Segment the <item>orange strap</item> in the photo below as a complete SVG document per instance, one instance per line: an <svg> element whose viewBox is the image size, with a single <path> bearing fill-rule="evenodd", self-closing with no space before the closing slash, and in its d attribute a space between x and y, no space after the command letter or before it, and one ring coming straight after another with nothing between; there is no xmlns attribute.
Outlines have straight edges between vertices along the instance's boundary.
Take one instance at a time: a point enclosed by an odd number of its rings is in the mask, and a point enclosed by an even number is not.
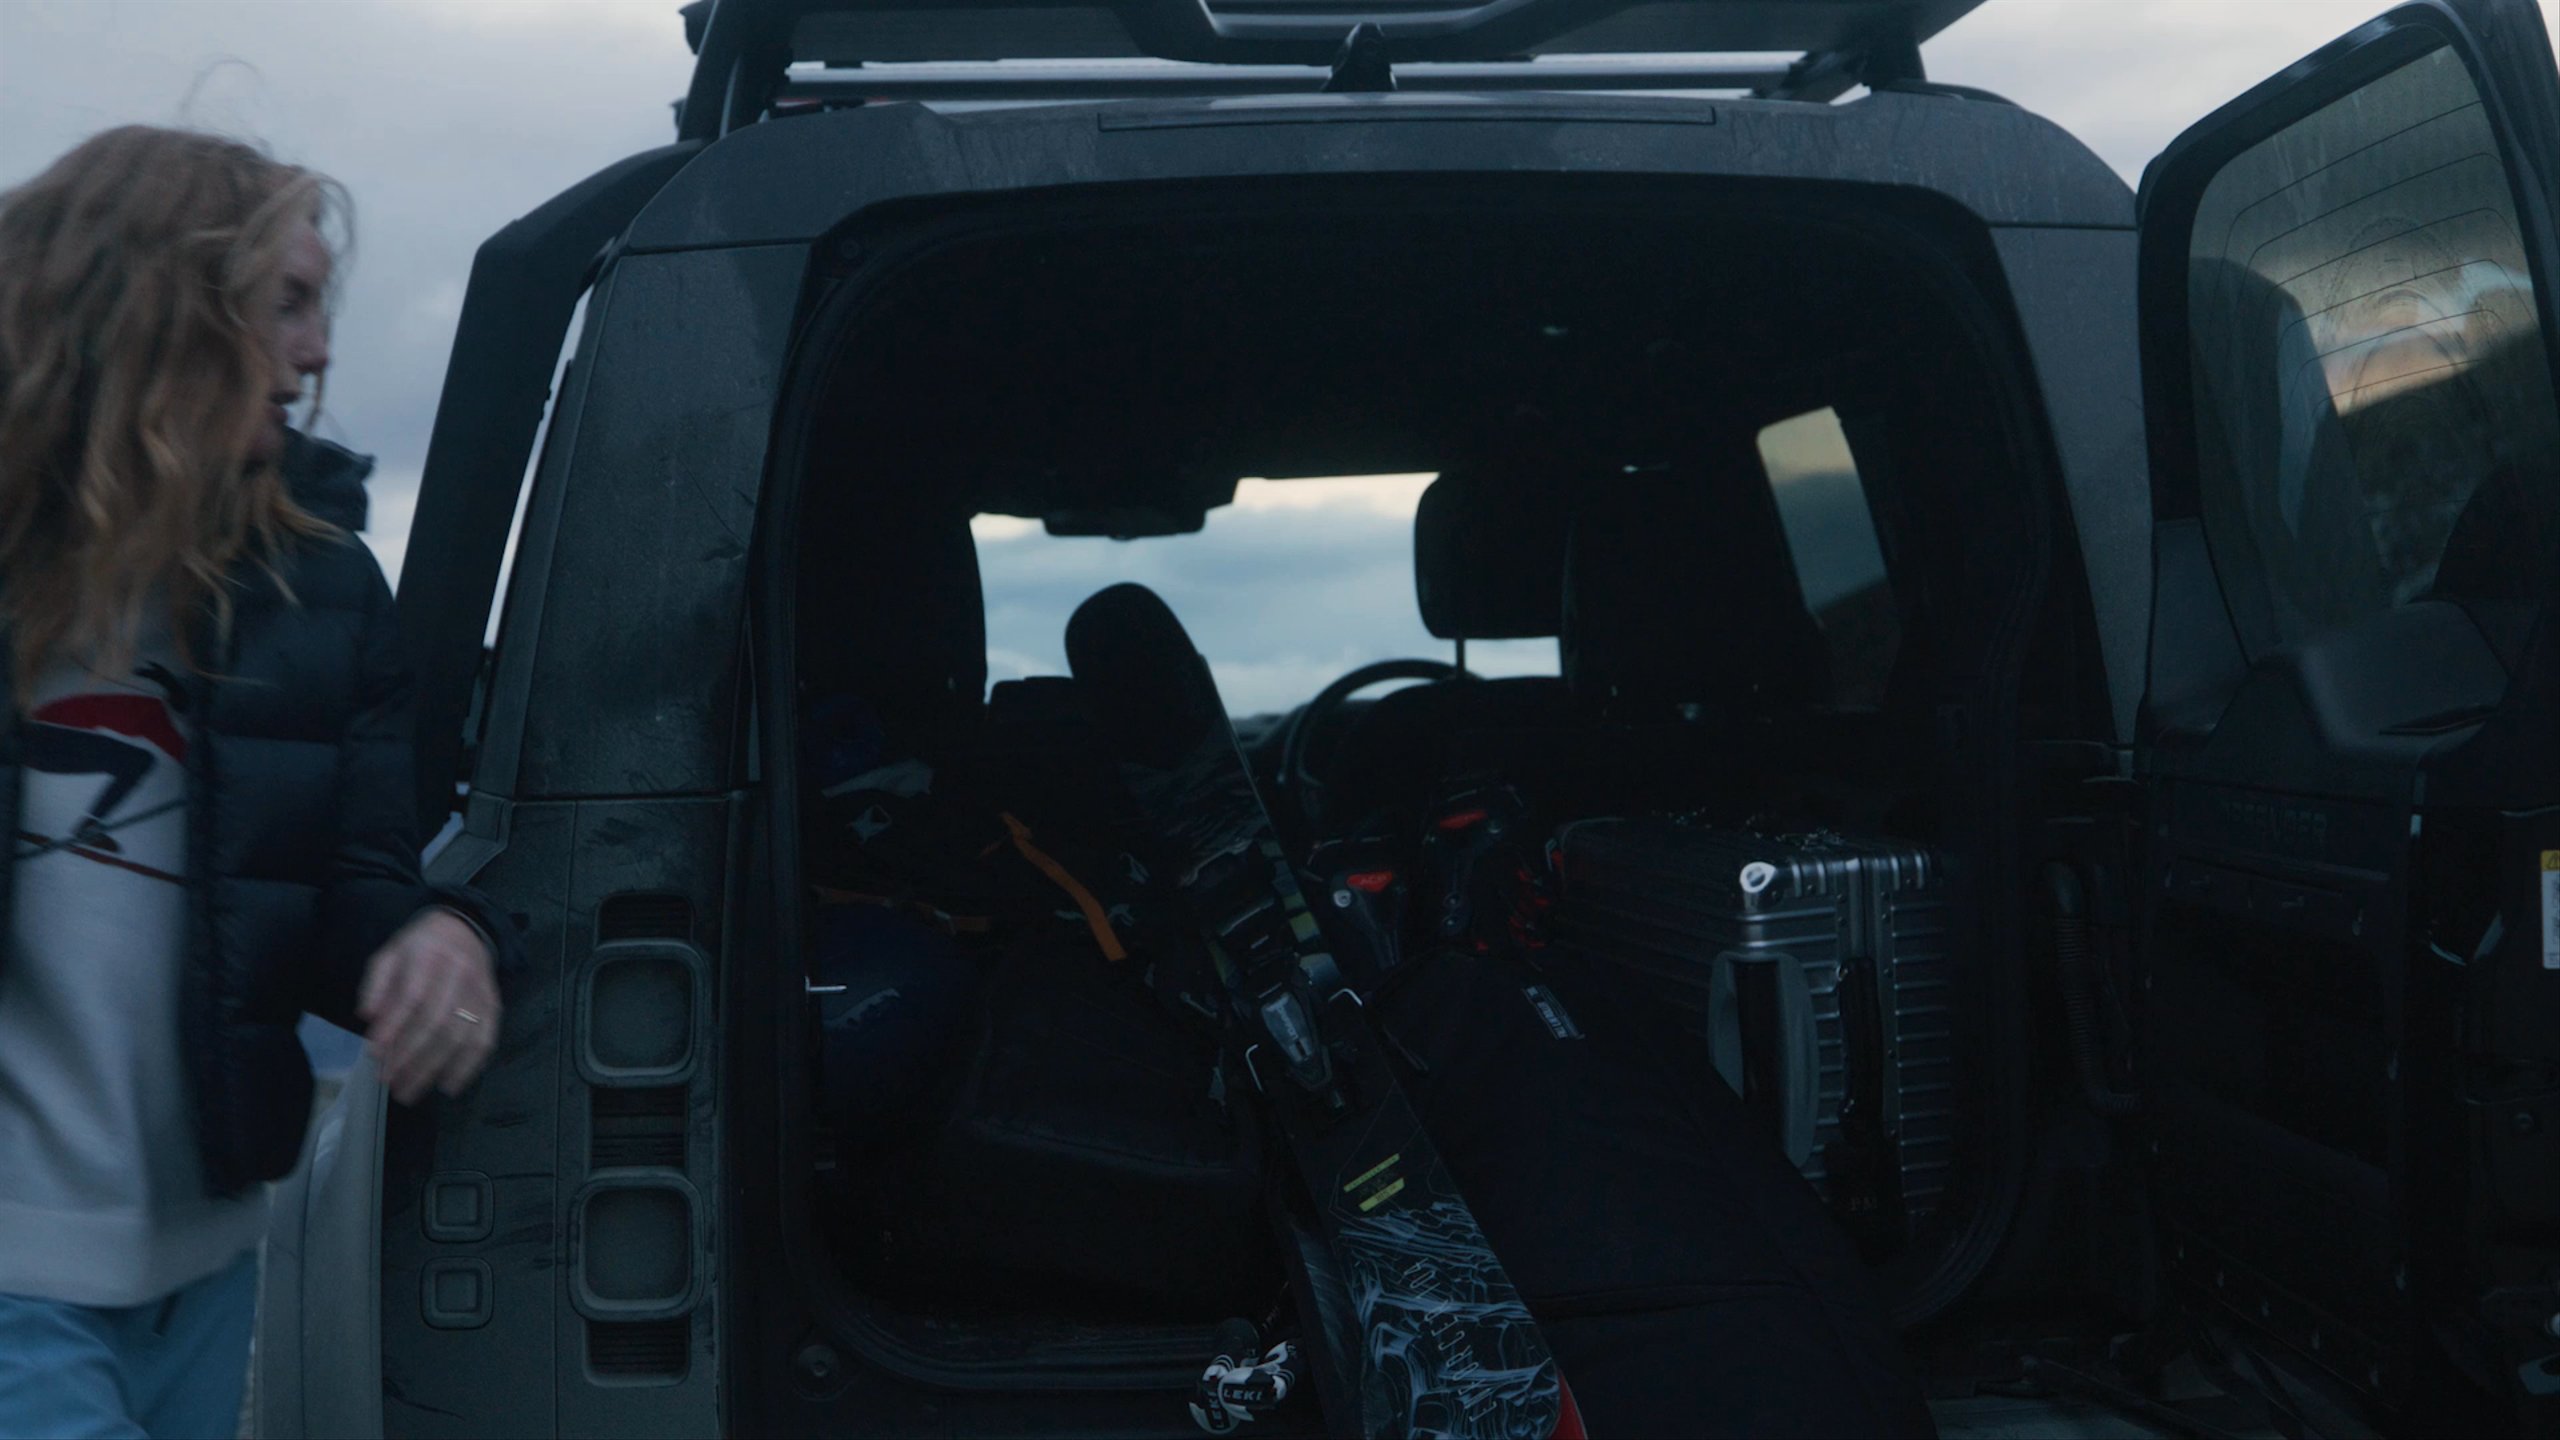
<svg viewBox="0 0 2560 1440"><path fill-rule="evenodd" d="M1034 844L1029 829L1010 812L1000 814L1016 849L1075 902L1104 955L1113 962L1124 961L1128 956L1099 900L1061 864Z"/></svg>

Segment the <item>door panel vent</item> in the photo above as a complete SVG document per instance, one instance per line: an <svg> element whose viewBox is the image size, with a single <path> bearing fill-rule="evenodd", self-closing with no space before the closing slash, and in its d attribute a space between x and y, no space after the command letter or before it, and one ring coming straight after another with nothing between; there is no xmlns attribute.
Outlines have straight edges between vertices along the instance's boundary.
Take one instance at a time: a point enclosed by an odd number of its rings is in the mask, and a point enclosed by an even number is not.
<svg viewBox="0 0 2560 1440"><path fill-rule="evenodd" d="M683 1171L686 1161L687 1090L682 1085L626 1089L595 1089L590 1094L590 1167L596 1169L644 1166L661 1166Z"/></svg>
<svg viewBox="0 0 2560 1440"><path fill-rule="evenodd" d="M590 1378L603 1383L670 1383L683 1379L689 1366L690 1320L680 1318L640 1322L613 1322L590 1320L586 1323L587 1367Z"/></svg>
<svg viewBox="0 0 2560 1440"><path fill-rule="evenodd" d="M632 893L608 897L599 908L597 943L602 944L628 940L654 939L691 940L693 914L691 902L685 896L672 894Z"/></svg>
<svg viewBox="0 0 2560 1440"><path fill-rule="evenodd" d="M691 1068L696 1042L699 956L690 945L662 940L638 940L600 946L584 981L578 1036L583 1067L590 1079L614 1086L664 1086L680 1083Z"/></svg>

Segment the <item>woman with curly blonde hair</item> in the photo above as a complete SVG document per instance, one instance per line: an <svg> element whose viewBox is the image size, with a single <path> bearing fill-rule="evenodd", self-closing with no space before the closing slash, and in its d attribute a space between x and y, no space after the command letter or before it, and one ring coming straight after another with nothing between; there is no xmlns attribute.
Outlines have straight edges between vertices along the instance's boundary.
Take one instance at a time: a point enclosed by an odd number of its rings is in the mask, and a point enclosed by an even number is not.
<svg viewBox="0 0 2560 1440"><path fill-rule="evenodd" d="M418 872L408 685L383 575L358 541L367 461L289 429L289 410L328 368L332 253L323 232L346 214L336 185L233 140L131 126L97 135L0 200L0 807L15 818L12 858L0 871L0 1435L229 1435L234 1433L253 1313L265 1186L297 1162L314 1084L295 1029L306 1010L364 1031L387 1086L404 1104L469 1085L494 1051L512 926L470 891L430 889Z"/></svg>

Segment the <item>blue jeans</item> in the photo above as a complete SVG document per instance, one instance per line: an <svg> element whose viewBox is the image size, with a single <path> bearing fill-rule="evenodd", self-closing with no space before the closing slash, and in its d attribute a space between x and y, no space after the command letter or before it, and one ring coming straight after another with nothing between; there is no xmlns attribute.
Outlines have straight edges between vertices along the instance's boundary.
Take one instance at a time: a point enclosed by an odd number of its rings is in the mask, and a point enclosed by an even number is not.
<svg viewBox="0 0 2560 1440"><path fill-rule="evenodd" d="M63 1440L231 1440L237 1434L258 1290L258 1256L253 1249L218 1272L156 1301L130 1307L94 1307L0 1294L0 1435L57 1437Z"/></svg>

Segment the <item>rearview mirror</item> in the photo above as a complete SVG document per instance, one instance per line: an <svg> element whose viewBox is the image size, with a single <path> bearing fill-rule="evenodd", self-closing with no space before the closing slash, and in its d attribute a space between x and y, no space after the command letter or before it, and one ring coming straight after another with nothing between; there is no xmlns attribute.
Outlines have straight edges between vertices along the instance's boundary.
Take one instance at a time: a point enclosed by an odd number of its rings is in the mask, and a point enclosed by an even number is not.
<svg viewBox="0 0 2560 1440"><path fill-rule="evenodd" d="M1205 526L1206 508L1150 504L1046 511L1041 517L1044 528L1053 536L1095 537L1100 536L1121 540L1196 533Z"/></svg>

